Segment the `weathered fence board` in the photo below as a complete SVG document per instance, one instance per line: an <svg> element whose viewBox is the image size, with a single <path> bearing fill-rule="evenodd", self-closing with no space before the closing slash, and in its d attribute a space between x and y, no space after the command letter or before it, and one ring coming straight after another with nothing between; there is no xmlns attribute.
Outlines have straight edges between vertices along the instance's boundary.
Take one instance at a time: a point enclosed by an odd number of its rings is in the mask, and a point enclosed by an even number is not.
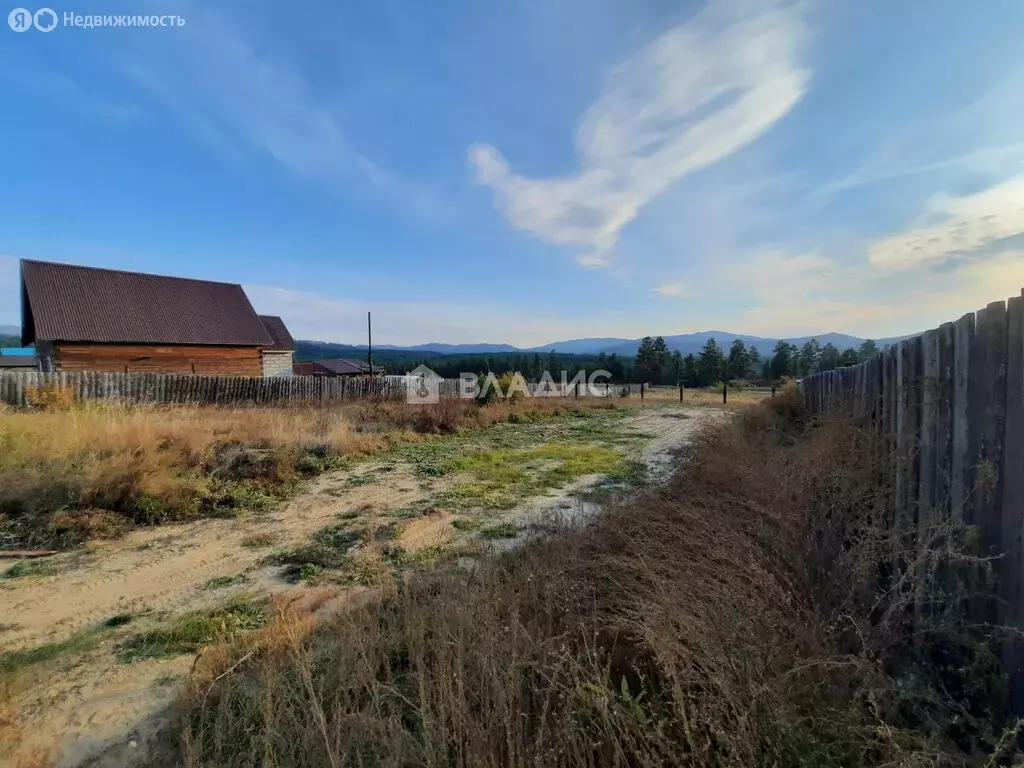
<svg viewBox="0 0 1024 768"><path fill-rule="evenodd" d="M999 650L1004 664L1011 675L1011 701L1018 714L1024 714L1024 397L1024 295L993 304L919 336L899 342L852 368L815 374L799 382L805 405L812 413L827 414L840 410L862 417L883 436L895 471L890 523L902 540L921 549L944 520L962 521L976 527L981 555L994 558L996 577L987 595L973 600L968 610L973 620L985 624L1001 623L1018 631Z"/></svg>
<svg viewBox="0 0 1024 768"><path fill-rule="evenodd" d="M117 399L131 403L182 404L270 403L288 401L306 402L366 398L405 399L410 380L362 377L309 377L305 376L264 378L257 377L184 375L144 373L106 373L79 371L58 373L16 372L0 372L0 403L21 406L28 404L32 392L56 386L67 388L79 399ZM438 380L438 393L441 398L460 397L462 383L457 379ZM573 396L577 389L556 384L540 394L548 396ZM591 396L609 396L617 394L622 387L596 385L588 389ZM588 394L587 385L581 385L580 394ZM537 385L527 385L533 392Z"/></svg>

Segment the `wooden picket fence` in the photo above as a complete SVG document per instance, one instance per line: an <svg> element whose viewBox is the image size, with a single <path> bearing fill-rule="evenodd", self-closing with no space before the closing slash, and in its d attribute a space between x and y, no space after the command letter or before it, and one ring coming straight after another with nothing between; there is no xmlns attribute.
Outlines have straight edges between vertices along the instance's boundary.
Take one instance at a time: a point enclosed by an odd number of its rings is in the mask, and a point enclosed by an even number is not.
<svg viewBox="0 0 1024 768"><path fill-rule="evenodd" d="M895 521L922 531L938 520L955 520L976 526L981 554L995 558L995 600L981 620L1024 631L1024 368L1024 295L993 303L978 312L892 346L857 366L811 375L798 383L807 408L814 414L853 413L887 436L896 475ZM1007 640L1001 652L1012 678L1015 710L1024 714L1024 642Z"/></svg>
<svg viewBox="0 0 1024 768"><path fill-rule="evenodd" d="M30 405L32 392L57 388L72 392L75 400L114 399L128 403L195 404L271 403L289 401L305 401L309 402L360 399L406 399L410 379L400 377L334 377L300 376L266 378L135 373L71 372L1 372L0 377L0 403L16 406ZM531 394L567 397L582 396L610 396L618 393L617 385L600 383L588 388L585 382L577 386L556 383L538 391L538 384L526 385ZM457 379L438 380L440 398L459 398L461 382Z"/></svg>
<svg viewBox="0 0 1024 768"><path fill-rule="evenodd" d="M383 377L334 377L300 376L264 378L251 377L89 372L11 372L0 374L0 402L20 407L29 404L29 392L58 387L73 391L75 399L116 399L128 403L195 404L271 403L286 401L320 401L368 398L401 399L406 398L407 380ZM458 397L459 380L441 380L438 385L441 397Z"/></svg>

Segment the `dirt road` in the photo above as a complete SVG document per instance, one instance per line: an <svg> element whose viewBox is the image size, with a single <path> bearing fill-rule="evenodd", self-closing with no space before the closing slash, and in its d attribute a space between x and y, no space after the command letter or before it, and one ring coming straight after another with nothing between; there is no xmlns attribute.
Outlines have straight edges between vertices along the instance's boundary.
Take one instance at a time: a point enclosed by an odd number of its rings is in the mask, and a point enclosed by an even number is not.
<svg viewBox="0 0 1024 768"><path fill-rule="evenodd" d="M368 513L407 508L424 502L453 483L450 477L422 477L411 463L373 461L348 470L321 475L308 490L270 512L229 520L210 519L140 531L52 559L50 575L0 581L0 651L36 648L45 644L72 644L82 632L106 624L116 627L119 617L132 617L132 630L225 601L227 584L242 573L246 587L259 592L276 593L298 588L280 578L280 569L266 564L267 546L287 548L308 541L311 534L356 508ZM13 705L25 734L24 745L50 749L57 765L127 763L151 716L171 701L192 660L189 655L124 664L118 661L114 650L123 635L113 631L83 653L67 653L26 673L14 693ZM631 452L646 464L655 480L668 469L670 451L686 442L703 425L727 415L713 409L649 408L622 421L621 430L644 435ZM405 523L401 530L402 544L412 549L450 534L450 514L440 513ZM602 479L588 475L540 500L527 500L505 519L529 519L523 512L557 504Z"/></svg>

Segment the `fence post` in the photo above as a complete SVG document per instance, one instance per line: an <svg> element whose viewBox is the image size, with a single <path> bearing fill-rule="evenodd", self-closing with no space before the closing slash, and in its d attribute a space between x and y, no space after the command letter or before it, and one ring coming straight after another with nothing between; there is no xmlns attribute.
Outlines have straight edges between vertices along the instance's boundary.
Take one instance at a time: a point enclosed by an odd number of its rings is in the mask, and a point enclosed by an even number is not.
<svg viewBox="0 0 1024 768"><path fill-rule="evenodd" d="M683 404L684 398L684 388L682 384L680 382L679 387L679 402Z"/></svg>
<svg viewBox="0 0 1024 768"><path fill-rule="evenodd" d="M727 383L723 382L722 398L723 404L727 404Z"/></svg>
<svg viewBox="0 0 1024 768"><path fill-rule="evenodd" d="M644 392L645 386L644 382L640 382L640 392L641 400L645 399L644 398Z"/></svg>

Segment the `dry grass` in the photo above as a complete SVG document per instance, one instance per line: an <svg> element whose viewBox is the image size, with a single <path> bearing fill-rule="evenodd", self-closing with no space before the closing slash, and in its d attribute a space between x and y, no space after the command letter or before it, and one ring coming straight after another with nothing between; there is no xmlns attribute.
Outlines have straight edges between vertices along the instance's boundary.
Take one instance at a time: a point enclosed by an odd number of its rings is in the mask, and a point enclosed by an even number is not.
<svg viewBox="0 0 1024 768"><path fill-rule="evenodd" d="M506 421L544 419L575 408L611 407L618 404L600 399L499 401L482 407L471 401L452 400L425 407L390 401L362 401L333 406L246 407L128 406L109 403L67 403L55 395L33 410L0 409L0 547L72 545L92 537L117 536L134 524L151 524L206 515L233 515L240 509L262 509L296 488L302 478L345 465L347 459L380 450L397 442L417 439L417 434L453 433Z"/></svg>
<svg viewBox="0 0 1024 768"><path fill-rule="evenodd" d="M804 433L797 402L782 397L770 408L756 409L735 426L706 433L669 484L628 498L584 530L565 530L467 570L450 566L388 588L315 628L310 622L265 630L275 641L225 651L193 681L153 762L160 765L569 766L963 766L980 764L998 736L1003 684L984 636L957 616L964 582L957 546L967 533L946 522L933 532L934 547L907 548L900 532L884 527L891 491L889 472L875 460L873 437L842 423L819 425Z"/></svg>
<svg viewBox="0 0 1024 768"><path fill-rule="evenodd" d="M764 393L745 389L739 389L729 388L727 396L727 403L723 404L722 399L722 391L720 387L713 388L685 389L682 404L687 407L696 406L739 408L760 403L768 398ZM645 390L644 401L679 403L679 388L668 386L656 386ZM638 399L640 394L634 394L629 399Z"/></svg>

